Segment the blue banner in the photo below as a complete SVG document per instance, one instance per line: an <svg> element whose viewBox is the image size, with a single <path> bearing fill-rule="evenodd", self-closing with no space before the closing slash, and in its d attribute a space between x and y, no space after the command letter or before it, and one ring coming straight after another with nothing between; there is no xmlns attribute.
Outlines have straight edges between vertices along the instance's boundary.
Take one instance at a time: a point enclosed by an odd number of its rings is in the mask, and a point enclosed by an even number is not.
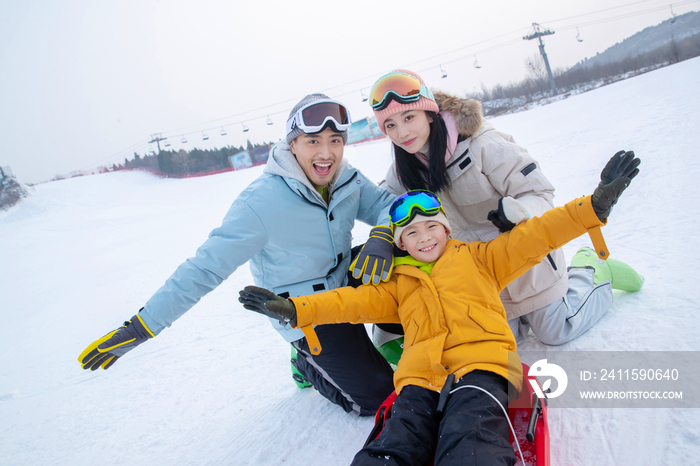
<svg viewBox="0 0 700 466"><path fill-rule="evenodd" d="M253 164L258 164L266 162L269 156L269 145L266 145L259 147L249 151L250 160L251 160Z"/></svg>
<svg viewBox="0 0 700 466"><path fill-rule="evenodd" d="M229 157L229 161L232 167L237 170L249 167L253 165L248 151L243 151L232 155Z"/></svg>
<svg viewBox="0 0 700 466"><path fill-rule="evenodd" d="M352 144L381 137L384 135L379 130L375 117L369 118L370 117L353 122L348 133L348 144Z"/></svg>

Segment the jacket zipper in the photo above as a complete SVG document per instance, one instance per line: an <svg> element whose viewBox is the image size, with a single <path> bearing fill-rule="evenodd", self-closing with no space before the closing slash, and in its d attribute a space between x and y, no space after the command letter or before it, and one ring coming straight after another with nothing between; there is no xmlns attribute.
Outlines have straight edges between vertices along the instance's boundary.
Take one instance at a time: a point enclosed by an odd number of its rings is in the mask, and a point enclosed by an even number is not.
<svg viewBox="0 0 700 466"><path fill-rule="evenodd" d="M301 197L309 203L313 205L321 208L327 211L328 209L316 200L314 199L310 199L303 194L298 188L297 191Z"/></svg>
<svg viewBox="0 0 700 466"><path fill-rule="evenodd" d="M330 207L331 200L333 199L333 193L353 181L357 176L357 172L354 172L350 179L338 186L334 187L333 192L329 192L329 198L328 207L324 206L317 201L316 200L312 200L307 197L297 188L297 191L303 199L312 204L323 208L328 211Z"/></svg>
<svg viewBox="0 0 700 466"><path fill-rule="evenodd" d="M302 198L311 204L319 207L325 210L328 216L330 212L330 206L332 198L332 194L333 193L329 192L329 197L328 206L326 207L319 203L318 201L309 199L302 193L300 189L297 189L297 191ZM347 185L357 178L359 172L354 172L352 176L347 181L340 185L335 187L332 192L334 192L343 187ZM330 275L337 267L340 263L340 260L336 257L337 264L326 274L326 276ZM334 254L336 250L335 247L335 242L331 234L331 242L333 246Z"/></svg>
<svg viewBox="0 0 700 466"><path fill-rule="evenodd" d="M350 179L347 180L347 181L340 185L335 187L332 192L329 193L329 208L330 206L330 201L331 201L333 197L333 193L351 182L357 177L358 173L354 172Z"/></svg>

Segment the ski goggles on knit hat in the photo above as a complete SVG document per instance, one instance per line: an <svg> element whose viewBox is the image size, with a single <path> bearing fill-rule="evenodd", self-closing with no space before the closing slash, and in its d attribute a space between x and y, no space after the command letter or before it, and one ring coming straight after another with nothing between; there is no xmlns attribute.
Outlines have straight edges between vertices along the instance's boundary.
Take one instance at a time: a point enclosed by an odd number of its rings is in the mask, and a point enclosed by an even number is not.
<svg viewBox="0 0 700 466"><path fill-rule="evenodd" d="M445 213L440 200L436 195L429 191L423 190L412 190L398 197L391 207L389 213L392 225L399 227L406 226L414 219L416 215L429 216L434 216L441 212Z"/></svg>
<svg viewBox="0 0 700 466"><path fill-rule="evenodd" d="M431 100L435 101L435 98L429 88L423 84L414 76L401 72L396 71L387 74L379 78L375 83L370 91L369 102L373 110L379 111L384 109L394 100L400 103L405 104L418 101L422 95Z"/></svg>
<svg viewBox="0 0 700 466"><path fill-rule="evenodd" d="M300 131L307 134L314 134L320 132L331 122L336 131L341 132L345 131L351 126L351 119L350 114L346 107L341 103L333 100L317 100L306 105L297 110L294 115L287 120L286 125L286 135Z"/></svg>

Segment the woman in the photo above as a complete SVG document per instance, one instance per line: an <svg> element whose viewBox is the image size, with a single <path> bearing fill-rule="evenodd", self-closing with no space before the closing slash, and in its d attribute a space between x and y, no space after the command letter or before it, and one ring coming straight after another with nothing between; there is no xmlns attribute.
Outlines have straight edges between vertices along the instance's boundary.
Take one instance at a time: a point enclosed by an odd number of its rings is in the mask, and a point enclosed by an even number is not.
<svg viewBox="0 0 700 466"><path fill-rule="evenodd" d="M472 99L465 100L440 92L432 93L418 74L405 70L396 70L381 77L372 88L369 99L380 130L391 139L394 161L381 185L396 195L415 189L427 189L439 195L453 227L452 237L465 242L489 241L527 218L540 215L553 207L554 188L526 149L516 144L512 137L495 129L493 125L484 120L480 102ZM519 345L525 341L530 328L544 344L561 345L578 337L594 325L612 305L612 288L635 292L642 287L643 279L630 266L616 260L599 261L593 249L583 248L574 257L568 273L563 251L555 250L542 262L509 285L501 294L510 326ZM389 335L375 327L374 340L378 345L400 335Z"/></svg>

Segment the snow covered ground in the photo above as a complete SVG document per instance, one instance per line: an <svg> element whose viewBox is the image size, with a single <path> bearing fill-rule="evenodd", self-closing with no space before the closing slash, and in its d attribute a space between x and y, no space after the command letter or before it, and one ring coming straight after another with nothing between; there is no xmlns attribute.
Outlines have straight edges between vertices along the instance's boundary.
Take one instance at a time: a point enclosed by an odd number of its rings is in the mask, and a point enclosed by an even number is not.
<svg viewBox="0 0 700 466"><path fill-rule="evenodd" d="M184 259L190 256L221 219L236 195L263 170L260 166L243 171L183 180L160 179L143 173L124 172L77 178L38 185L32 195L0 217L0 465L127 465L348 465L373 425L373 419L352 417L311 390L298 390L290 378L289 347L260 315L244 311L237 301L237 291L253 281L245 266L161 335L129 353L108 371L85 372L75 359L88 344L132 316ZM604 233L612 255L635 266L647 279L644 288L636 294L617 293L613 307L593 329L574 342L550 350L700 350L696 329L700 272L700 188L697 177L700 172L700 59L694 59L532 110L493 119L494 124L530 150L557 189L557 204L593 192L601 167L619 149L634 150L642 160L642 171L615 208ZM651 409L552 409L549 413L553 465L671 465L695 463L700 455L700 418L697 410ZM346 158L377 182L390 164L387 141L346 148ZM564 247L568 258L590 239L585 236ZM364 242L369 226L357 225L354 242ZM522 349L545 349L533 336Z"/></svg>

